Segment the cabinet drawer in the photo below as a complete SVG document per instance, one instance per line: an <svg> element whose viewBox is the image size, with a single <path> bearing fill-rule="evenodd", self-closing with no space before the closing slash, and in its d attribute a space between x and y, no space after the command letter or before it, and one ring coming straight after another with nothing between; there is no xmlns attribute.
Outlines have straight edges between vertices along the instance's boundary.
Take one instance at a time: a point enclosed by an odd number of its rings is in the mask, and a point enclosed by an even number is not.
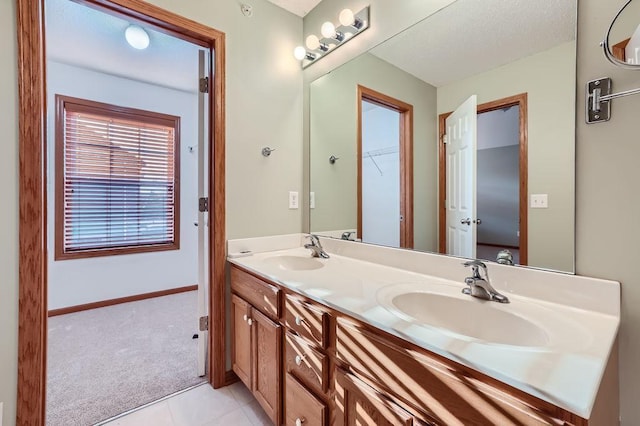
<svg viewBox="0 0 640 426"><path fill-rule="evenodd" d="M319 393L325 393L328 387L328 357L312 347L302 339L288 332L286 336L285 361L286 365L286 371L294 376L311 389Z"/></svg>
<svg viewBox="0 0 640 426"><path fill-rule="evenodd" d="M328 322L328 314L319 308L307 302L301 300L290 295L287 295L285 301L285 326L300 336L326 349Z"/></svg>
<svg viewBox="0 0 640 426"><path fill-rule="evenodd" d="M390 399L364 383L353 375L338 369L335 376L338 399L344 402L337 416L336 425L356 425L369 424L379 426L425 426L434 424L421 421L395 403Z"/></svg>
<svg viewBox="0 0 640 426"><path fill-rule="evenodd" d="M279 303L279 298L280 290L276 287L267 283L256 277L237 268L232 266L230 271L231 281L231 288L233 292L237 294L260 311L272 319L278 319L280 314Z"/></svg>
<svg viewBox="0 0 640 426"><path fill-rule="evenodd" d="M515 389L513 395L507 391L484 382L470 374L464 367L448 363L425 352L398 346L383 337L341 318L337 322L337 332L336 353L339 360L346 362L354 370L373 383L383 391L392 395L404 404L412 411L421 413L428 419L438 424L552 425L572 423L565 421L565 415L558 412L558 408L533 398L521 397Z"/></svg>
<svg viewBox="0 0 640 426"><path fill-rule="evenodd" d="M290 374L286 374L286 394L285 398L286 422L286 426L325 426L327 421L327 407L303 386Z"/></svg>

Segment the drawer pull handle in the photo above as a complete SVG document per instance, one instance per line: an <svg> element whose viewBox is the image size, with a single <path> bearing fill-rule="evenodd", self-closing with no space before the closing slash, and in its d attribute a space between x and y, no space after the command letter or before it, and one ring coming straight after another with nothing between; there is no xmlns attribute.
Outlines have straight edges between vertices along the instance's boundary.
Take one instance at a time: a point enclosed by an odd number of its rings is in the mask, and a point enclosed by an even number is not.
<svg viewBox="0 0 640 426"><path fill-rule="evenodd" d="M253 322L251 318L248 318L247 321L249 326L251 326Z"/></svg>
<svg viewBox="0 0 640 426"><path fill-rule="evenodd" d="M246 314L243 316L243 320L246 322L248 320L248 316Z"/></svg>
<svg viewBox="0 0 640 426"><path fill-rule="evenodd" d="M303 360L306 356L302 356L298 355L295 357L295 361L296 365L300 366L301 365Z"/></svg>
<svg viewBox="0 0 640 426"><path fill-rule="evenodd" d="M295 422L296 426L302 426L302 424L306 422L306 420L303 416L302 418L297 418Z"/></svg>
<svg viewBox="0 0 640 426"><path fill-rule="evenodd" d="M305 321L299 316L296 316L295 319L295 324L298 326L303 325L301 324Z"/></svg>

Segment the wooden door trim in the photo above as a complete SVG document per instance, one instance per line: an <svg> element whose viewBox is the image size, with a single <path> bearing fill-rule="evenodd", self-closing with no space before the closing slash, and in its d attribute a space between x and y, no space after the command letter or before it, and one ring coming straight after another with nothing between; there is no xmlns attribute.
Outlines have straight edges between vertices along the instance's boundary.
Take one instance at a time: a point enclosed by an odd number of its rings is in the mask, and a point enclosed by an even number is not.
<svg viewBox="0 0 640 426"><path fill-rule="evenodd" d="M19 138L19 307L17 424L45 425L47 312L47 242L46 116L44 0L16 0L16 11L18 50ZM209 309L210 323L209 367L208 379L215 388L225 384L225 169L225 121L224 116L225 94L225 34L140 0L75 0L83 4L126 16L130 19L150 25L162 31L209 48L214 53L215 73L211 69L212 93L210 97L209 171L210 193L214 199L209 213L210 233Z"/></svg>
<svg viewBox="0 0 640 426"><path fill-rule="evenodd" d="M362 239L362 101L365 100L383 107L391 109L400 113L400 151L399 155L400 161L400 211L404 216L404 221L400 222L400 248L413 248L414 242L413 209L414 209L413 190L413 106L409 104L358 84L357 89L357 236Z"/></svg>
<svg viewBox="0 0 640 426"><path fill-rule="evenodd" d="M528 207L527 203L528 195L528 111L527 92L478 105L477 110L478 114L516 105L519 107L519 182L520 256L519 265L527 265L528 261ZM445 207L446 191L446 150L444 142L444 136L446 128L446 119L454 112L448 112L439 115L438 138L438 209L439 231L439 252L446 255L446 211Z"/></svg>

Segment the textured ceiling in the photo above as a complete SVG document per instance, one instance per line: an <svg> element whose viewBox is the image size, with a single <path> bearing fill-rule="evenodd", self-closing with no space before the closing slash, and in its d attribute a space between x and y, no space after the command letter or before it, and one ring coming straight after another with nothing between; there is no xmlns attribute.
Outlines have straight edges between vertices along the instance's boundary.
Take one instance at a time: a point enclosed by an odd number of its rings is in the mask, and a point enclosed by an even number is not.
<svg viewBox="0 0 640 426"><path fill-rule="evenodd" d="M303 17L315 7L322 0L267 0L272 3L301 17Z"/></svg>
<svg viewBox="0 0 640 426"><path fill-rule="evenodd" d="M575 39L576 17L576 0L458 0L445 8L371 50L371 53L423 80L438 87L466 78Z"/></svg>
<svg viewBox="0 0 640 426"><path fill-rule="evenodd" d="M128 45L123 33L130 22L76 3L68 0L46 0L46 51L48 59L128 78L187 91L197 91L198 80L198 46L174 37L145 28L150 37L150 46L144 50L137 50Z"/></svg>

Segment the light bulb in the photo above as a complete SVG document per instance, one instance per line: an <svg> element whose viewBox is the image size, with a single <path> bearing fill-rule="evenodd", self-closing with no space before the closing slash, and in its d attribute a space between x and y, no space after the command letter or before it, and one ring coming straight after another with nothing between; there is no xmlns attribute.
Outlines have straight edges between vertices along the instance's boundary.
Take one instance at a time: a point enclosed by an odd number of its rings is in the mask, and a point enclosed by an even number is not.
<svg viewBox="0 0 640 426"><path fill-rule="evenodd" d="M306 44L307 48L311 50L315 50L319 48L320 46L320 42L317 36L313 35L309 35L306 39Z"/></svg>
<svg viewBox="0 0 640 426"><path fill-rule="evenodd" d="M140 50L145 49L149 46L150 41L149 36L145 30L141 27L137 25L131 25L126 28L125 33L125 37L128 43L133 47Z"/></svg>
<svg viewBox="0 0 640 426"><path fill-rule="evenodd" d="M353 12L349 9L345 9L340 12L339 16L339 20L342 26L352 26L355 22L355 17Z"/></svg>
<svg viewBox="0 0 640 426"><path fill-rule="evenodd" d="M336 32L334 24L328 21L321 25L321 34L326 38L333 38L336 34Z"/></svg>
<svg viewBox="0 0 640 426"><path fill-rule="evenodd" d="M297 46L294 50L294 57L298 60L302 60L306 57L307 53L305 48L302 46Z"/></svg>

